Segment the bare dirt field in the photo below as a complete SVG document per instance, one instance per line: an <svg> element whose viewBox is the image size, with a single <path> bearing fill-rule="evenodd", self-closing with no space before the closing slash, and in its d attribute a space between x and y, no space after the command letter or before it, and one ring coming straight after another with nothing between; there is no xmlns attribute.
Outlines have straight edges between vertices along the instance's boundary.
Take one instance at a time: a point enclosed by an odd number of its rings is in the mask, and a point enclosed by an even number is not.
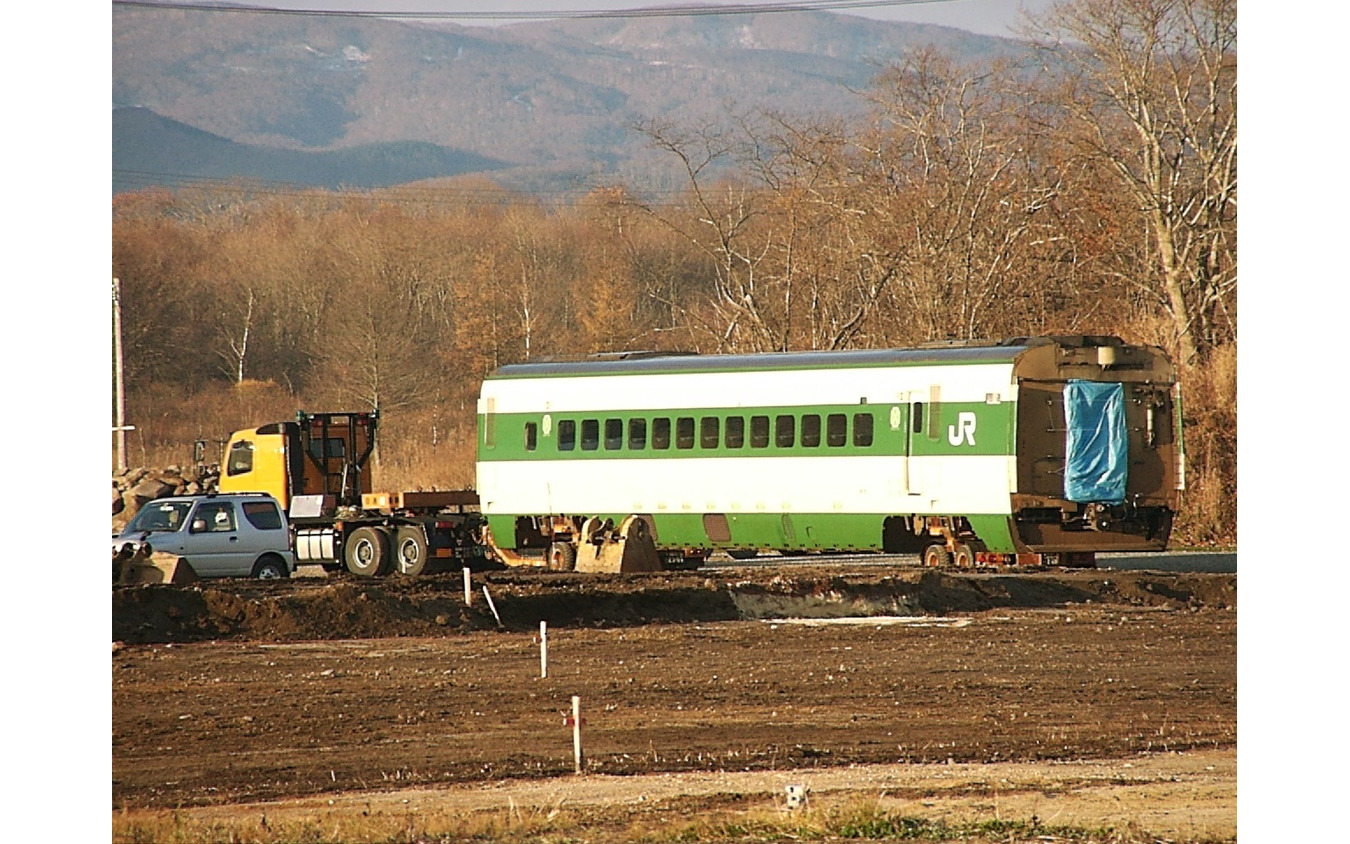
<svg viewBox="0 0 1350 844"><path fill-rule="evenodd" d="M282 583L220 582L189 587L117 587L113 594L113 837L115 841L772 840L814 837L897 838L900 820L968 840L1217 841L1236 837L1236 575L1108 571L955 574L911 569L830 570L769 568L634 576L529 575L513 572L477 573L469 607L458 574L414 580L296 579ZM575 695L581 698L586 775L574 774L573 731L563 724ZM811 788L807 808L789 814L782 794L789 783ZM548 678L541 678L539 621L548 622Z"/></svg>

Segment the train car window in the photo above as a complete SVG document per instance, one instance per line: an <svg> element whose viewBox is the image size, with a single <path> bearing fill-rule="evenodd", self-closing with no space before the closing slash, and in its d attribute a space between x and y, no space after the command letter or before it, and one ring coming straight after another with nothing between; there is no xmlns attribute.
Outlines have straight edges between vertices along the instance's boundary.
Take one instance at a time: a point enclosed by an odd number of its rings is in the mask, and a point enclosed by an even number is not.
<svg viewBox="0 0 1350 844"><path fill-rule="evenodd" d="M913 433L923 433L923 402L913 402L911 408L911 429Z"/></svg>
<svg viewBox="0 0 1350 844"><path fill-rule="evenodd" d="M616 418L605 419L604 442L604 446L606 450L616 450L622 448L624 436L623 431L623 420Z"/></svg>
<svg viewBox="0 0 1350 844"><path fill-rule="evenodd" d="M574 420L561 420L558 424L558 449L561 451L569 451L575 449L576 441L576 424Z"/></svg>
<svg viewBox="0 0 1350 844"><path fill-rule="evenodd" d="M869 413L856 413L853 418L853 446L858 447L870 447L873 443L873 416Z"/></svg>
<svg viewBox="0 0 1350 844"><path fill-rule="evenodd" d="M770 425L768 416L751 416L751 444L752 448L764 448L768 446L769 440Z"/></svg>
<svg viewBox="0 0 1350 844"><path fill-rule="evenodd" d="M781 448L791 448L795 442L795 417L790 415L778 415L775 421L775 444Z"/></svg>
<svg viewBox="0 0 1350 844"><path fill-rule="evenodd" d="M679 449L689 449L693 448L695 439L695 420L691 417L678 417L676 421L676 447Z"/></svg>
<svg viewBox="0 0 1350 844"><path fill-rule="evenodd" d="M935 441L939 438L940 424L940 386L934 384L930 389L930 400L928 408L927 435L928 439Z"/></svg>
<svg viewBox="0 0 1350 844"><path fill-rule="evenodd" d="M652 422L652 449L669 449L671 444L671 423L669 418L655 418Z"/></svg>
<svg viewBox="0 0 1350 844"><path fill-rule="evenodd" d="M802 416L801 433L801 445L805 447L819 447L821 440L821 417L817 414L806 414Z"/></svg>
<svg viewBox="0 0 1350 844"><path fill-rule="evenodd" d="M744 417L738 416L731 416L726 419L725 439L724 443L727 448L731 448L738 449L744 447L745 437L745 424Z"/></svg>
<svg viewBox="0 0 1350 844"><path fill-rule="evenodd" d="M484 413L484 446L489 449L495 449L496 441L496 398L486 398ZM312 452L317 443L311 442L312 457L323 458L322 454ZM337 456L331 450L331 439L327 457Z"/></svg>
<svg viewBox="0 0 1350 844"><path fill-rule="evenodd" d="M596 450L599 445L599 421L596 419L586 419L581 421L581 450Z"/></svg>
<svg viewBox="0 0 1350 844"><path fill-rule="evenodd" d="M645 419L639 418L629 420L628 432L628 448L631 450L644 450L646 447L647 435L647 424Z"/></svg>
<svg viewBox="0 0 1350 844"><path fill-rule="evenodd" d="M847 442L847 418L845 414L829 414L827 418L826 440L829 447L843 447Z"/></svg>
<svg viewBox="0 0 1350 844"><path fill-rule="evenodd" d="M537 446L537 423L531 422L527 422L524 429L525 439L525 447L527 451L534 451Z"/></svg>
<svg viewBox="0 0 1350 844"><path fill-rule="evenodd" d="M720 419L717 417L702 417L700 421L700 444L703 449L717 449L720 437Z"/></svg>

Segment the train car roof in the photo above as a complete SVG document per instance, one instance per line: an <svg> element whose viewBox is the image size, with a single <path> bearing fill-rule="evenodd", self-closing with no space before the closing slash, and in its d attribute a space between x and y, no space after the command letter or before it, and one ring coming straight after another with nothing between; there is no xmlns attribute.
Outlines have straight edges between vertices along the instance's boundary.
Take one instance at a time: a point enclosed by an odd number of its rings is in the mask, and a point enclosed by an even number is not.
<svg viewBox="0 0 1350 844"><path fill-rule="evenodd" d="M1073 347L1124 345L1118 337L1075 336L1071 337L1022 337L1003 340L957 341L906 349L847 350L718 355L674 352L628 352L574 359L554 359L501 366L487 380L524 378L746 371L803 370L876 367L892 365L959 364L1010 362L1032 347L1054 344Z"/></svg>

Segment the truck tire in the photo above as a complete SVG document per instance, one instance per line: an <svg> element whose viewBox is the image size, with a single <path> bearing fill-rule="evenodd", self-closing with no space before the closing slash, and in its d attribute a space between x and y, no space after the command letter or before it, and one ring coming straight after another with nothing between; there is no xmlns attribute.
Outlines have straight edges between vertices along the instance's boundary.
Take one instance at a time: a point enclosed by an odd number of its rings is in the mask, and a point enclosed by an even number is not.
<svg viewBox="0 0 1350 844"><path fill-rule="evenodd" d="M361 576L375 576L387 573L390 566L389 541L388 533L382 528L366 526L353 530L346 540L344 548L344 556L347 568L352 573Z"/></svg>
<svg viewBox="0 0 1350 844"><path fill-rule="evenodd" d="M429 571L428 545L424 530L418 525L402 525L397 528L394 535L393 568L396 573L411 577L421 575Z"/></svg>

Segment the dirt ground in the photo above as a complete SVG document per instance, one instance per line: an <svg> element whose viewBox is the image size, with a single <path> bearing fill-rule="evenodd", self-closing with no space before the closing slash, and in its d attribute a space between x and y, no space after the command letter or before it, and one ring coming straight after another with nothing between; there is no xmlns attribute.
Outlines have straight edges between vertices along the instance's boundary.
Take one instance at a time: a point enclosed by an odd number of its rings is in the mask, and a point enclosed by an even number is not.
<svg viewBox="0 0 1350 844"><path fill-rule="evenodd" d="M659 810L693 817L717 807L779 807L788 782L807 783L817 804L862 795L925 817L1032 817L1182 840L1229 840L1236 836L1236 575L1101 571L954 574L910 569L782 570L767 568L636 576L476 573L469 607L458 573L416 580L296 579L282 583L219 582L188 587L118 587L113 592L112 725L114 840L130 840L137 821L173 809L204 821L239 816L336 818L555 808L562 805L612 806L629 818ZM586 776L574 775L573 730L564 724L575 695L581 698ZM540 620L548 623L548 677L541 677Z"/></svg>

